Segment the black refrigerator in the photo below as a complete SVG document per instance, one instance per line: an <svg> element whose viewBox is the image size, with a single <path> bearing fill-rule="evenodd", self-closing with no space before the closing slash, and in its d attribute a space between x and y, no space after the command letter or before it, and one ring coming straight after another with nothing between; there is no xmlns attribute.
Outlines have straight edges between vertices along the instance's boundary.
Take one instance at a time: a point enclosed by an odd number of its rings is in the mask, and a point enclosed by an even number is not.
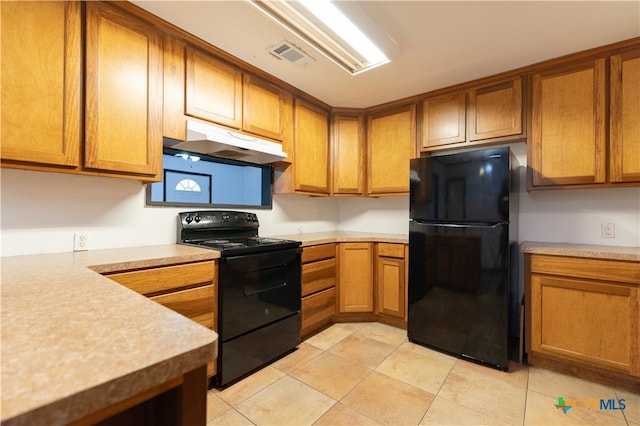
<svg viewBox="0 0 640 426"><path fill-rule="evenodd" d="M510 307L510 282L514 279L517 266L517 209L518 203L517 160L507 147L472 151L462 153L411 159L410 190L408 317L408 337L410 341L444 352L505 371L508 369L510 312L518 310Z"/></svg>

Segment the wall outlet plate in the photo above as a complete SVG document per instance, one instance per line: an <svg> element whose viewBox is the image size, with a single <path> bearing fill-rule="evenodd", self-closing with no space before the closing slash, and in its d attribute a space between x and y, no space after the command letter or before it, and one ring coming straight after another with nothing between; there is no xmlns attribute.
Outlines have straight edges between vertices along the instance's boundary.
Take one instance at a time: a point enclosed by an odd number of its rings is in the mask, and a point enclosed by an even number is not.
<svg viewBox="0 0 640 426"><path fill-rule="evenodd" d="M86 232L75 232L74 235L74 251L84 251L88 250L88 237Z"/></svg>
<svg viewBox="0 0 640 426"><path fill-rule="evenodd" d="M605 223L601 225L601 237L604 238L615 238L615 224L611 223Z"/></svg>

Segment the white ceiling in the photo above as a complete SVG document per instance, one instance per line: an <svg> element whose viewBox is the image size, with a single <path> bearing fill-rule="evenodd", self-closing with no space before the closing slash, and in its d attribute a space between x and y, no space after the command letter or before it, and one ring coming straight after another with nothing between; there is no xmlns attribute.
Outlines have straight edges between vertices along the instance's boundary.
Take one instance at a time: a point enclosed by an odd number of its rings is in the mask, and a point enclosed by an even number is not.
<svg viewBox="0 0 640 426"><path fill-rule="evenodd" d="M622 1L358 1L358 5L395 41L402 51L393 62L353 77L243 0L217 1L132 1L141 7L246 62L251 64L333 106L362 108L372 106L501 72L586 49L640 36L640 1ZM278 59L267 53L267 48L284 39L292 42L317 60L303 67Z"/></svg>

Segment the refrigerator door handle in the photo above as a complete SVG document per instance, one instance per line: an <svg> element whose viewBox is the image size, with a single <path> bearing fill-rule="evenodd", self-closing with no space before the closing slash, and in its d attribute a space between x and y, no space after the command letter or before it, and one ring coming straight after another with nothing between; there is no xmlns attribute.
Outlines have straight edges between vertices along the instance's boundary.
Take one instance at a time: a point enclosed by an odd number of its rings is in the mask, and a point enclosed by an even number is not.
<svg viewBox="0 0 640 426"><path fill-rule="evenodd" d="M420 225L425 225L437 227L460 228L495 228L509 224L507 222L501 222L489 224L483 223L441 223L437 222L423 221L412 219L412 221Z"/></svg>

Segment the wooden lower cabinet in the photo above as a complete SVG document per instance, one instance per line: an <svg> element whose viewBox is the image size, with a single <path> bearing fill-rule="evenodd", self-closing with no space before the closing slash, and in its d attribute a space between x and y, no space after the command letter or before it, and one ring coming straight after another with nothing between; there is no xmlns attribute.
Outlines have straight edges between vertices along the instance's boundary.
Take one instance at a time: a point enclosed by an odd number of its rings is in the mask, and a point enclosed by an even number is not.
<svg viewBox="0 0 640 426"><path fill-rule="evenodd" d="M71 423L71 426L86 426L99 424L101 426L162 426L185 425L204 425L206 421L207 391L206 368L203 366L192 371L171 379L166 382L146 390L134 396L106 408L99 410Z"/></svg>
<svg viewBox="0 0 640 426"><path fill-rule="evenodd" d="M330 324L336 309L336 291L335 287L336 281L336 245L332 243L314 246L304 247L302 255L302 323L301 336L304 338Z"/></svg>
<svg viewBox="0 0 640 426"><path fill-rule="evenodd" d="M408 245L400 243L346 242L304 247L302 255L302 339L306 338L335 322L349 322L376 321L397 327L406 328L407 313Z"/></svg>
<svg viewBox="0 0 640 426"><path fill-rule="evenodd" d="M375 313L379 315L383 315L406 320L406 308L407 264L404 244L397 244L377 243L376 272L375 282L376 294Z"/></svg>
<svg viewBox="0 0 640 426"><path fill-rule="evenodd" d="M215 331L217 330L217 295L218 269L216 261L204 261L192 263L130 271L104 274L109 278L149 298L154 301L187 317L198 323ZM216 362L212 361L207 366L207 376L212 378L216 373Z"/></svg>
<svg viewBox="0 0 640 426"><path fill-rule="evenodd" d="M373 243L341 243L338 247L338 309L340 313L350 313L373 312Z"/></svg>
<svg viewBox="0 0 640 426"><path fill-rule="evenodd" d="M527 351L530 365L554 366L589 378L629 384L640 389L640 263L623 261L530 254L525 254Z"/></svg>

